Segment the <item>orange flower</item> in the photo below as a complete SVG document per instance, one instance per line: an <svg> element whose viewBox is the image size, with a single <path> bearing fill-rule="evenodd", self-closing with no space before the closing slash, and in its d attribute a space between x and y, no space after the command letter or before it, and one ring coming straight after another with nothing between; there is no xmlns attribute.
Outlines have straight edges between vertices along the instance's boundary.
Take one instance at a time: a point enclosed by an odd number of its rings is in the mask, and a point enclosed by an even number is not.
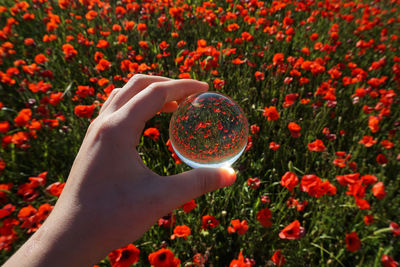
<svg viewBox="0 0 400 267"><path fill-rule="evenodd" d="M177 267L179 266L181 262L178 258L174 257L174 254L169 249L163 248L159 250L148 255L149 264L155 267L167 267L165 266L172 267Z"/></svg>
<svg viewBox="0 0 400 267"><path fill-rule="evenodd" d="M189 236L191 234L191 230L188 226L184 225L178 225L176 226L175 227L173 232L175 233L172 236L171 234L171 239L175 239L177 237L184 237L186 240L188 235Z"/></svg>
<svg viewBox="0 0 400 267"><path fill-rule="evenodd" d="M270 106L269 108L265 107L263 112L263 116L267 117L268 121L273 121L277 120L280 116L280 115L275 106Z"/></svg>

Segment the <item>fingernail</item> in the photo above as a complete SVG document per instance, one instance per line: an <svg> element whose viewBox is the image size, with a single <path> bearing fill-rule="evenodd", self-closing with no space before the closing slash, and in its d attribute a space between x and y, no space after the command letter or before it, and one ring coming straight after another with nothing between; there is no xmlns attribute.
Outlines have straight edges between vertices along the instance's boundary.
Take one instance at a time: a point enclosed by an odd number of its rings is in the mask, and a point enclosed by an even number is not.
<svg viewBox="0 0 400 267"><path fill-rule="evenodd" d="M222 180L221 182L221 186L224 187L231 185L235 182L236 178L236 173L233 168L229 167L223 167L221 168L224 172L224 175Z"/></svg>

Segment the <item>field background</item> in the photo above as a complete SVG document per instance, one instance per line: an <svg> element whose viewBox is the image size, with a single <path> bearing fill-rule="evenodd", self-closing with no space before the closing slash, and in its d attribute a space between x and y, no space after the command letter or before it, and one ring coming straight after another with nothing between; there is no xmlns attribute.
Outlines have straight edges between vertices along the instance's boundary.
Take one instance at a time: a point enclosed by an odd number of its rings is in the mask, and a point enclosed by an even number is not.
<svg viewBox="0 0 400 267"><path fill-rule="evenodd" d="M174 78L192 78L208 82L211 90L227 94L242 107L252 125L248 149L234 165L238 178L233 186L210 193L195 200L197 206L187 213L180 207L172 212L176 223L166 227L157 224L134 244L141 251L137 266L149 266L148 255L163 247L170 249L181 261L181 266L191 266L195 254L200 253L206 259L205 266L228 266L241 252L249 261L247 266L273 266L272 255L280 249L287 266L381 266L384 254L400 261L400 193L400 98L400 36L399 1L280 1L160 1L102 1L98 0L58 1L35 0L31 1L0 1L0 135L2 142L0 150L0 235L1 263L8 259L44 220L57 200L60 186L65 181L88 126L113 88L121 87L135 73L159 75ZM146 165L160 175L177 174L190 168L174 158L167 145L170 114L159 114L148 122L147 128L158 128L160 137L144 136L138 148ZM282 229L296 220L300 221L303 232L290 239L280 238ZM243 234L228 233L228 228L235 219L246 220L249 229ZM170 239L176 225L187 225L192 230L189 237ZM362 246L352 252L346 244L346 235L356 232ZM262 226L256 214L267 207L272 213L270 226ZM282 186L285 172L291 172L299 178L293 189ZM214 228L202 229L202 218L212 214L220 223ZM312 174L321 178L311 177L314 185L306 185L304 176ZM99 266L110 266L109 260L106 254ZM372 223L364 223L365 215L371 215ZM271 142L281 145L275 151Z"/></svg>

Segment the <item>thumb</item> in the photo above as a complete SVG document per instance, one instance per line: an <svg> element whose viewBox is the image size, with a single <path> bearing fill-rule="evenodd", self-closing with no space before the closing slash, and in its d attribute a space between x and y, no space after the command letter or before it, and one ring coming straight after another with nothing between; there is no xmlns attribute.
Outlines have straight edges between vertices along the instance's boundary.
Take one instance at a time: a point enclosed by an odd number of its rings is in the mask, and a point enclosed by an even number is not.
<svg viewBox="0 0 400 267"><path fill-rule="evenodd" d="M191 200L204 194L233 184L236 179L236 174L234 170L228 166L224 168L199 168L176 175L170 176L168 178L169 187L173 192L169 192L178 198L177 201L182 203Z"/></svg>

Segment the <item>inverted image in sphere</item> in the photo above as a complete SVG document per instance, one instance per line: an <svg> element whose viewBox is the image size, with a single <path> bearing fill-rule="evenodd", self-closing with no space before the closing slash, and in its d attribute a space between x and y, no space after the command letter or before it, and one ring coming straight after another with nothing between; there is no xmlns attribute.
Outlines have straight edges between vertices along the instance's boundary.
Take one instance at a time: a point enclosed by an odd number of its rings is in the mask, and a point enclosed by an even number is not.
<svg viewBox="0 0 400 267"><path fill-rule="evenodd" d="M189 97L181 103L173 115L171 119L169 131L171 143L177 155L188 165L194 168L203 167L220 167L229 166L238 159L243 152L247 144L248 138L248 123L245 115L240 107L230 98L222 94L214 92L204 92Z"/></svg>

